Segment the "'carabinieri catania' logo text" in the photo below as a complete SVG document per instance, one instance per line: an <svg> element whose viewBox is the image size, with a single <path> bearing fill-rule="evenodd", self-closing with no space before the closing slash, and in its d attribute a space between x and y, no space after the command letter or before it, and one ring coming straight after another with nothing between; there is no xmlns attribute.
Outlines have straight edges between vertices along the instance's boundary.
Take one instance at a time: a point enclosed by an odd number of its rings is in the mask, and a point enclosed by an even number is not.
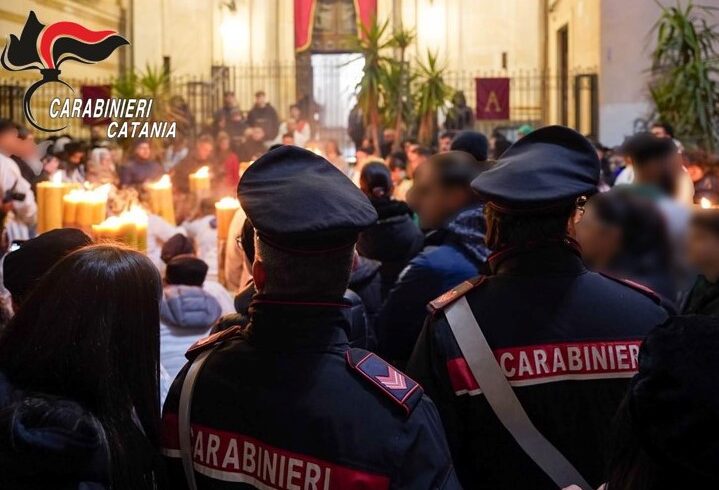
<svg viewBox="0 0 719 490"><path fill-rule="evenodd" d="M28 122L38 129L45 131L57 131L64 128L49 129L39 126L32 113L30 103L32 97L36 90L46 83L58 81L74 91L68 84L59 78L61 71L58 67L65 61L72 60L90 64L104 60L117 48L130 42L112 30L93 31L73 22L64 21L51 24L46 26L39 22L35 13L31 11L19 39L15 35L11 35L3 51L1 61L3 67L11 71L38 69L43 77L27 89L23 101L23 109Z"/></svg>

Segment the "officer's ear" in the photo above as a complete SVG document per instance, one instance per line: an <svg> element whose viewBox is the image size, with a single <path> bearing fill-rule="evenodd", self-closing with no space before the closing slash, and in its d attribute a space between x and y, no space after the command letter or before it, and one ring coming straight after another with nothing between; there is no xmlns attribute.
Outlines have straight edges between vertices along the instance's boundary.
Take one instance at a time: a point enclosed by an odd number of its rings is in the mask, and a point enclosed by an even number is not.
<svg viewBox="0 0 719 490"><path fill-rule="evenodd" d="M262 291L266 283L266 271L260 259L255 259L252 265L252 273L255 286L257 291Z"/></svg>

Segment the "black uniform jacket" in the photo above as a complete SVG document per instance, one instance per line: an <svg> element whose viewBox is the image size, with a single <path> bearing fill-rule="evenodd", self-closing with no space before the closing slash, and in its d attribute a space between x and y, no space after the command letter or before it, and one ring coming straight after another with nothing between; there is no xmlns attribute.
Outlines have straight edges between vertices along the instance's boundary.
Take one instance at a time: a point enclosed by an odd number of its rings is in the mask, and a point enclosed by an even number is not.
<svg viewBox="0 0 719 490"><path fill-rule="evenodd" d="M192 357L200 350L214 347L199 375L195 386L191 414L194 468L199 489L221 489L238 488L327 490L332 489L459 489L442 425L435 407L417 383L368 351L350 348L346 332L347 324L339 304L299 304L260 300L253 303L250 327L235 334L219 333L223 341L210 340L187 353ZM187 365L175 381L165 404L163 416L164 446L172 488L186 488L178 443L178 400Z"/></svg>
<svg viewBox="0 0 719 490"><path fill-rule="evenodd" d="M664 321L666 314L650 292L589 271L584 267L574 243L569 240L504 251L489 258L492 275L467 282L433 302L436 311L423 329L407 371L417 379L437 405L445 427L460 481L467 489L557 489L551 481L520 448L492 411L473 377L441 309L464 294L501 367L533 423L569 460L590 484L597 486L603 481L604 451L613 416L624 394L628 379L637 371L637 355L640 343L650 329Z"/></svg>

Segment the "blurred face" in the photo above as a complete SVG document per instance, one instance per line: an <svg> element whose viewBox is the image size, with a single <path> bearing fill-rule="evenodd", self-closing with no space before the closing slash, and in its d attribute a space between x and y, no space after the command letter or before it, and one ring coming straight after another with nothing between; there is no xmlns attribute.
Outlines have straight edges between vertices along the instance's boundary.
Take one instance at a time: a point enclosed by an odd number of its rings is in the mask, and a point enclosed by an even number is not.
<svg viewBox="0 0 719 490"><path fill-rule="evenodd" d="M196 155L198 159L202 161L208 159L213 151L213 147L212 143L208 142L199 142L196 146Z"/></svg>
<svg viewBox="0 0 719 490"><path fill-rule="evenodd" d="M408 160L408 162L411 162L418 157L416 150L419 146L416 144L412 144L408 146L407 146L405 150Z"/></svg>
<svg viewBox="0 0 719 490"><path fill-rule="evenodd" d="M282 140L282 144L285 145L294 145L294 137L285 135L287 136L283 136Z"/></svg>
<svg viewBox="0 0 719 490"><path fill-rule="evenodd" d="M255 102L257 106L264 107L266 104L266 96L263 94L259 95L258 94L255 98Z"/></svg>
<svg viewBox="0 0 719 490"><path fill-rule="evenodd" d="M230 146L230 142L229 138L220 138L218 141L218 146L219 150L224 151L225 151L229 150Z"/></svg>
<svg viewBox="0 0 719 490"><path fill-rule="evenodd" d="M715 282L719 279L719 236L704 228L694 225L689 228L687 243L687 255L689 263L707 277L710 281Z"/></svg>
<svg viewBox="0 0 719 490"><path fill-rule="evenodd" d="M0 134L0 151L7 155L12 155L16 153L18 142L18 133L15 128L11 128L1 133Z"/></svg>
<svg viewBox="0 0 719 490"><path fill-rule="evenodd" d="M439 139L439 152L445 152L450 151L451 144L452 140L452 138L446 136Z"/></svg>
<svg viewBox="0 0 719 490"><path fill-rule="evenodd" d="M364 164L369 157L369 154L359 149L356 153L356 158L357 166L360 166Z"/></svg>
<svg viewBox="0 0 719 490"><path fill-rule="evenodd" d="M695 164L691 164L686 167L687 172L694 183L698 182L700 180L704 177L705 173L704 169L699 165Z"/></svg>
<svg viewBox="0 0 719 490"><path fill-rule="evenodd" d="M636 183L648 184L653 185L663 190L669 195L673 195L676 189L676 185L679 174L683 169L680 155L677 152L667 157L655 159L646 163L642 166L634 165L636 178Z"/></svg>
<svg viewBox="0 0 719 490"><path fill-rule="evenodd" d="M142 143L138 145L137 145L135 149L135 155L140 159L145 160L149 159L151 155L151 151L150 146L148 143Z"/></svg>
<svg viewBox="0 0 719 490"><path fill-rule="evenodd" d="M660 126L653 126L650 131L653 135L659 138L669 138L670 136L667 132L664 127Z"/></svg>
<svg viewBox="0 0 719 490"><path fill-rule="evenodd" d="M428 156L424 155L420 155L416 150L416 147L410 151L408 158L408 172L409 176L413 178L414 175L418 168L428 160Z"/></svg>
<svg viewBox="0 0 719 490"><path fill-rule="evenodd" d="M290 108L290 117L296 120L300 118L301 116L301 112L299 108L294 106Z"/></svg>
<svg viewBox="0 0 719 490"><path fill-rule="evenodd" d="M583 216L574 226L575 232L575 237L579 243L582 249L582 256L585 262L590 268L600 270L607 268L619 253L621 249L622 232L618 227L606 224L599 217L590 202L587 206Z"/></svg>
<svg viewBox="0 0 719 490"><path fill-rule="evenodd" d="M68 156L68 162L74 165L80 165L84 156L84 152L82 151L76 151ZM149 145L148 147L148 153L149 151Z"/></svg>
<svg viewBox="0 0 719 490"><path fill-rule="evenodd" d="M51 175L57 171L59 167L59 159L53 156L46 159L43 163L43 167L44 171Z"/></svg>
<svg viewBox="0 0 719 490"><path fill-rule="evenodd" d="M395 167L391 169L391 177L393 182L395 186L399 184L405 177L406 176L406 172L400 168L399 167Z"/></svg>
<svg viewBox="0 0 719 490"><path fill-rule="evenodd" d="M112 154L109 152L103 152L101 155L100 162L102 166L107 167L111 167L113 163Z"/></svg>
<svg viewBox="0 0 719 490"><path fill-rule="evenodd" d="M426 165L416 174L411 192L411 205L417 213L422 229L434 229L441 228L454 215L467 205L468 199L468 191L458 187L447 188L441 185L436 169L431 165Z"/></svg>
<svg viewBox="0 0 719 490"><path fill-rule="evenodd" d="M253 140L258 141L262 141L264 138L264 130L260 127L255 127L252 132L252 136Z"/></svg>
<svg viewBox="0 0 719 490"><path fill-rule="evenodd" d="M25 159L34 158L36 155L37 146L35 143L34 137L31 133L23 140L18 138L17 143L17 148L16 152L17 156Z"/></svg>
<svg viewBox="0 0 719 490"><path fill-rule="evenodd" d="M234 107L236 104L236 100L234 94L228 94L224 96L224 105L227 107Z"/></svg>

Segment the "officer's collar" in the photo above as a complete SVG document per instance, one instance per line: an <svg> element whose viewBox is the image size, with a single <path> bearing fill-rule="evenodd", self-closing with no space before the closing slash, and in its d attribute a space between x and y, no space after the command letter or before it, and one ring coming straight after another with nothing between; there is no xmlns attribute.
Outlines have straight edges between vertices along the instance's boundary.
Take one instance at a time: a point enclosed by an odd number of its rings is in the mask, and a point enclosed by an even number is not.
<svg viewBox="0 0 719 490"><path fill-rule="evenodd" d="M559 240L549 240L530 243L520 246L506 248L492 254L488 260L492 274L497 275L568 274L579 274L587 271L581 259L581 250L579 244L573 239L569 237Z"/></svg>
<svg viewBox="0 0 719 490"><path fill-rule="evenodd" d="M273 348L294 350L303 348L322 349L348 346L347 330L349 326L343 310L351 306L345 299L323 298L310 299L269 297L259 294L251 302L249 311L251 320L249 329L250 341Z"/></svg>

